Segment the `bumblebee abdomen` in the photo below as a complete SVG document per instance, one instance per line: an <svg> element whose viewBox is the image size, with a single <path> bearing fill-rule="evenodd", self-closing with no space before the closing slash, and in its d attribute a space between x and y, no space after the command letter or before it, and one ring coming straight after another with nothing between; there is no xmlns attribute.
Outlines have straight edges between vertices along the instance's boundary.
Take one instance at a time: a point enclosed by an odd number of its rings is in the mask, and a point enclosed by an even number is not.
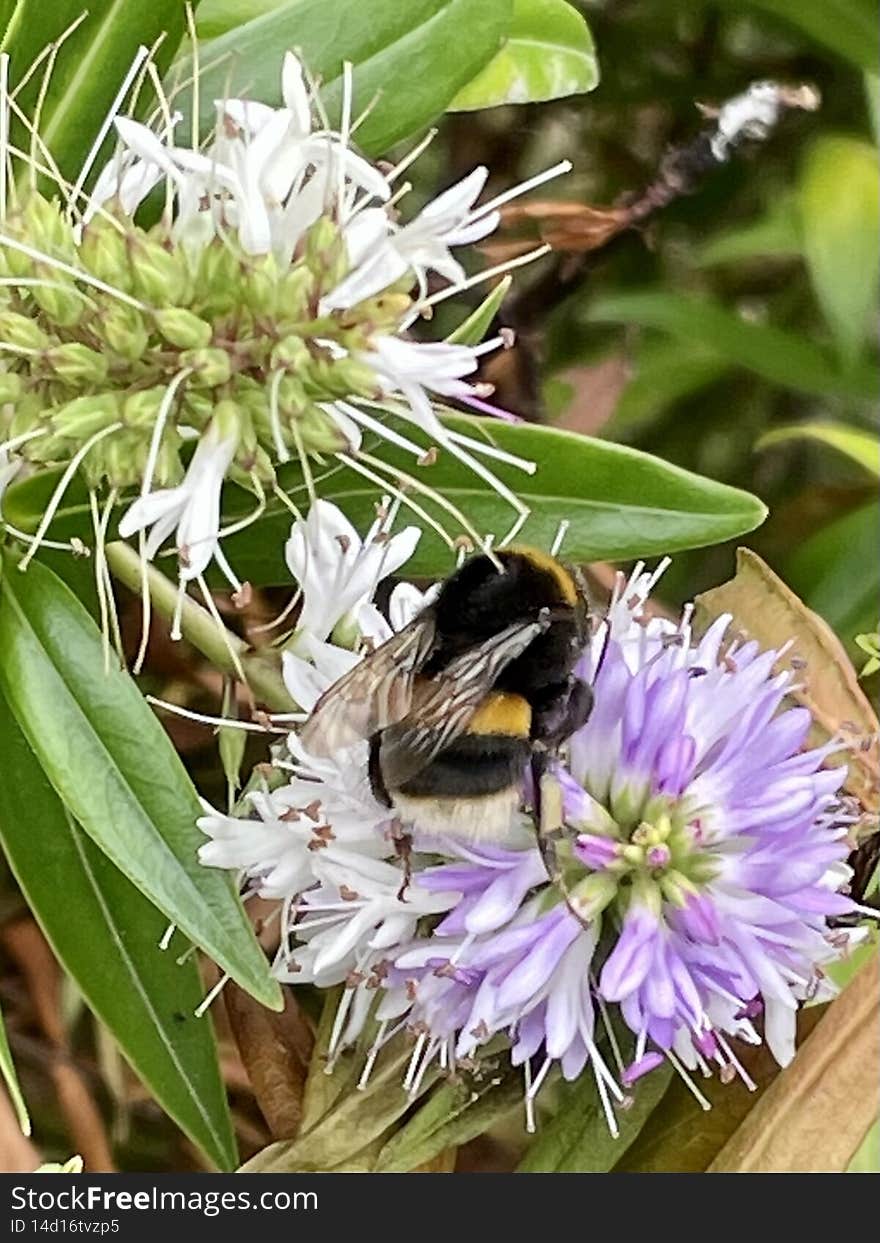
<svg viewBox="0 0 880 1243"><path fill-rule="evenodd" d="M414 798L447 798L451 799L480 798L513 787L519 792L531 749L529 738L507 734L491 735L466 733L460 736L417 773L399 787L399 793ZM395 802L398 791L390 790L390 796Z"/></svg>

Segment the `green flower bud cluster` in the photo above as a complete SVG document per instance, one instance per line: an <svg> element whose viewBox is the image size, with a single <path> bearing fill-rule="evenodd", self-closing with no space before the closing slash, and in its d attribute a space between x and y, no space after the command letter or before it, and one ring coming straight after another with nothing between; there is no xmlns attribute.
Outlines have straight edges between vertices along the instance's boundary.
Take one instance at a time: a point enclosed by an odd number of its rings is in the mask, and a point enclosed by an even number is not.
<svg viewBox="0 0 880 1243"><path fill-rule="evenodd" d="M144 230L122 215L99 214L78 234L59 204L32 192L9 209L3 228L13 244L0 247L0 438L24 438L18 452L35 464L65 464L94 436L82 468L90 484L126 487L140 485L158 418L164 426L153 477L155 487L172 486L182 478L181 450L187 438L202 431L220 410L234 411L239 448L232 472L272 481L281 442L292 457L301 445L310 454L345 449L344 435L320 405L341 398L375 398L379 391L375 374L352 355L368 349L374 332L394 332L412 304L406 294L391 290L339 315L320 316L319 301L347 272L345 249L335 222L324 216L312 226L292 263L283 269L271 255L249 256L238 250L233 233L195 252L176 242L165 223Z"/></svg>

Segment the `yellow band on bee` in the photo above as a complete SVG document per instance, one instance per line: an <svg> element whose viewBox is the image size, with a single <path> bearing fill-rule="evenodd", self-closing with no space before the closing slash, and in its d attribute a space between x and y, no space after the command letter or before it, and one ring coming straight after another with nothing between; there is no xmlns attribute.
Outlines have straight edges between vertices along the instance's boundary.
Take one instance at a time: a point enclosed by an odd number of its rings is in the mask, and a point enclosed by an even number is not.
<svg viewBox="0 0 880 1243"><path fill-rule="evenodd" d="M557 584L563 599L570 605L577 605L579 597L575 582L568 570L562 564L549 554L528 545L511 545L508 551L520 554L539 569L544 571L552 576Z"/></svg>
<svg viewBox="0 0 880 1243"><path fill-rule="evenodd" d="M489 695L471 719L467 727L467 733L505 735L528 738L531 727L532 710L527 700L518 694L503 692L496 692Z"/></svg>

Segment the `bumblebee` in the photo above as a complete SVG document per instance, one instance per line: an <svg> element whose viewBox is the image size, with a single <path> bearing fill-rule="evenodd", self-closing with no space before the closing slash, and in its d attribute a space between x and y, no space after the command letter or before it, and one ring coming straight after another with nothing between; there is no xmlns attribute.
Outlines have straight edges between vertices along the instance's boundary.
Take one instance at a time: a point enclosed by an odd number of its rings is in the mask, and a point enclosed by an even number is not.
<svg viewBox="0 0 880 1243"><path fill-rule="evenodd" d="M303 730L303 745L314 754L328 756L361 740L370 740L369 778L376 799L393 810L405 827L475 842L503 844L514 832L526 768L536 752L547 755L587 720L593 702L590 688L573 675L574 666L588 639L588 606L571 573L557 559L527 546L512 546L493 555L480 554L467 560L442 586L436 598L403 629L373 651L321 697Z"/></svg>

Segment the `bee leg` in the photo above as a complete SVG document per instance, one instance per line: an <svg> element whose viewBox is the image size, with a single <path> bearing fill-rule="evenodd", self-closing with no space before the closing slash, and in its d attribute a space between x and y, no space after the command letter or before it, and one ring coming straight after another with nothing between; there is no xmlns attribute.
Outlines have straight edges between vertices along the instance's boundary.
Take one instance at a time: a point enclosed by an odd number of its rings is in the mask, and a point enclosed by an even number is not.
<svg viewBox="0 0 880 1243"><path fill-rule="evenodd" d="M396 855L403 865L403 880L397 894L398 901L405 901L405 895L412 878L412 835L404 830L402 821L396 817L391 823L391 837L394 844Z"/></svg>
<svg viewBox="0 0 880 1243"><path fill-rule="evenodd" d="M562 796L561 788L548 768L549 751L536 745L532 760L532 765L537 831L537 844L550 881L560 892L569 911L585 930L590 924L581 915L573 902L558 861L557 844L567 836L563 815Z"/></svg>

